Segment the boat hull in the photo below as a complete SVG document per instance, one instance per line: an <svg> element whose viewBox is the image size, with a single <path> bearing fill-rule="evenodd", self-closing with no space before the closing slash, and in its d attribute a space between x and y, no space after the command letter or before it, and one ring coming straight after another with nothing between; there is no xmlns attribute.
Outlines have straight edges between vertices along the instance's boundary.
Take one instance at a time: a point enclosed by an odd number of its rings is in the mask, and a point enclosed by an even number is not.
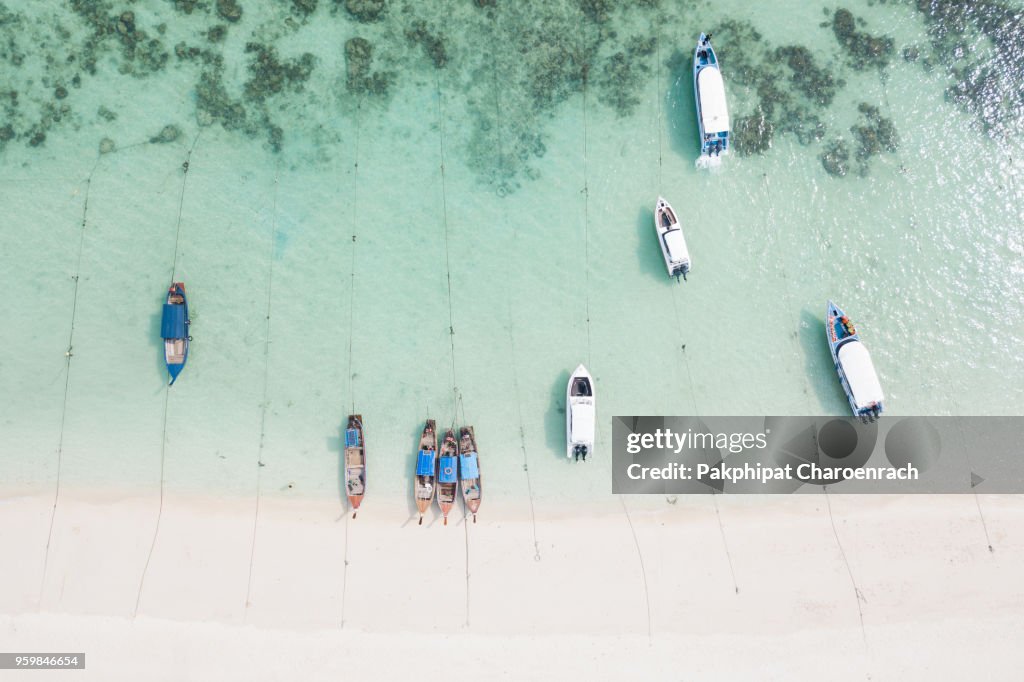
<svg viewBox="0 0 1024 682"><path fill-rule="evenodd" d="M566 391L566 421L567 459L586 460L588 455L592 454L594 449L596 425L595 417L596 397L593 378L584 365L580 364L570 377Z"/></svg>
<svg viewBox="0 0 1024 682"><path fill-rule="evenodd" d="M835 368L853 414L865 421L873 421L884 411L884 402L877 375L869 355L858 334L845 312L829 300L827 307L825 322L827 339ZM846 366L851 360L857 363L855 367Z"/></svg>
<svg viewBox="0 0 1024 682"><path fill-rule="evenodd" d="M350 415L344 435L344 472L346 495L355 518L366 491L366 451L362 419L361 415Z"/></svg>
<svg viewBox="0 0 1024 682"><path fill-rule="evenodd" d="M482 478L480 474L478 452L473 427L465 426L460 429L459 448L459 472L460 486L464 503L469 513L473 514L475 523L477 513L482 499Z"/></svg>
<svg viewBox="0 0 1024 682"><path fill-rule="evenodd" d="M701 33L694 52L693 81L699 136L700 152L702 157L718 157L729 152L730 145L729 118L723 83L717 57L708 35Z"/></svg>
<svg viewBox="0 0 1024 682"><path fill-rule="evenodd" d="M436 424L434 420L427 420L421 436L414 478L414 501L420 516L420 521L422 525L422 518L432 504L436 489L437 465L437 445Z"/></svg>
<svg viewBox="0 0 1024 682"><path fill-rule="evenodd" d="M453 431L448 428L439 450L438 470L436 495L438 506L443 516L445 525L447 525L448 515L453 507L458 493L458 445Z"/></svg>
<svg viewBox="0 0 1024 682"><path fill-rule="evenodd" d="M161 322L161 335L164 341L165 364L169 375L169 385L173 385L187 363L190 342L191 338L189 333L190 325L187 296L184 283L176 282L170 286L166 295Z"/></svg>
<svg viewBox="0 0 1024 682"><path fill-rule="evenodd" d="M686 279L691 267L691 261L684 235L673 207L662 197L658 197L654 212L656 232L667 271L670 277Z"/></svg>

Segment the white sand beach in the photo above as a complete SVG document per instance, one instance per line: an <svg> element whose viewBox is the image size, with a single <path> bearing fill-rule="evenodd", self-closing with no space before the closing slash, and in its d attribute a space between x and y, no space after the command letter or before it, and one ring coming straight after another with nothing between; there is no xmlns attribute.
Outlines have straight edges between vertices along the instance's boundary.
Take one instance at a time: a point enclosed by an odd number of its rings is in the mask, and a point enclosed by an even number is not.
<svg viewBox="0 0 1024 682"><path fill-rule="evenodd" d="M812 673L839 680L922 680L978 677L1012 680L1024 659L1015 641L1024 624L1024 588L1018 578L1024 554L1018 538L1024 519L1024 500L1010 496L871 496L691 497L669 503L662 497L605 498L604 508L558 508L543 503L532 520L499 498L484 505L478 524L429 518L419 527L405 505L370 499L353 521L336 500L294 500L264 496L256 519L255 499L208 499L166 494L154 544L160 494L130 497L113 490L62 491L47 552L52 496L4 494L0 508L0 565L0 626L6 651L86 651L85 680L299 679L358 678L387 680L434 674L446 665L493 679L619 679L644 675L654 679L792 679Z"/></svg>

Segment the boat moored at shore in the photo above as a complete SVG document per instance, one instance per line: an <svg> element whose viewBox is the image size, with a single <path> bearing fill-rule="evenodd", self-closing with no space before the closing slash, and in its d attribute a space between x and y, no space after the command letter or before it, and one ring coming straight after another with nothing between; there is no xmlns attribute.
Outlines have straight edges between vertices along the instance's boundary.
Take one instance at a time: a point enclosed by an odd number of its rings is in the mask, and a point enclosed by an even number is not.
<svg viewBox="0 0 1024 682"><path fill-rule="evenodd" d="M422 525L424 515L429 508L433 500L436 485L437 463L437 438L435 420L427 419L421 437L417 456L414 485L414 498L419 514L419 525Z"/></svg>
<svg viewBox="0 0 1024 682"><path fill-rule="evenodd" d="M861 341L856 329L846 314L834 302L828 301L826 317L826 331L832 357L842 385L854 415L865 421L873 421L878 418L884 409L882 389L869 352Z"/></svg>
<svg viewBox="0 0 1024 682"><path fill-rule="evenodd" d="M454 505L458 490L458 444L452 429L448 429L445 434L439 452L437 483L437 501L444 519L444 525L447 525L448 515Z"/></svg>
<svg viewBox="0 0 1024 682"><path fill-rule="evenodd" d="M472 513L474 524L482 498L481 477L479 467L479 459L473 426L463 426L460 430L459 444L458 448L459 456L459 476L464 503L468 512Z"/></svg>
<svg viewBox="0 0 1024 682"><path fill-rule="evenodd" d="M355 518L366 490L366 454L362 419L361 415L350 415L344 433L344 472L346 495L353 511L352 518Z"/></svg>

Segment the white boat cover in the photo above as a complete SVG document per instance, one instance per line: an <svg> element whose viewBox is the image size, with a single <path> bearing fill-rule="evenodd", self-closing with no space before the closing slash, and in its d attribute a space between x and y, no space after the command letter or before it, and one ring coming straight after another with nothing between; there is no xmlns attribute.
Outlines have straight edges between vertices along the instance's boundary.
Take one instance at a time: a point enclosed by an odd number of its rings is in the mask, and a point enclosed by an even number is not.
<svg viewBox="0 0 1024 682"><path fill-rule="evenodd" d="M594 441L595 427L595 406L592 398L574 398L571 407L571 425L570 440L571 444L584 443L592 445Z"/></svg>
<svg viewBox="0 0 1024 682"><path fill-rule="evenodd" d="M698 71L697 82L700 100L702 123L705 135L729 131L729 118L723 80L720 72L717 67L710 66Z"/></svg>
<svg viewBox="0 0 1024 682"><path fill-rule="evenodd" d="M883 392L869 353L865 346L858 341L851 341L839 347L838 356L839 362L845 374L856 405L858 409L864 409L875 403L881 403L883 399Z"/></svg>
<svg viewBox="0 0 1024 682"><path fill-rule="evenodd" d="M682 230L677 228L669 230L664 233L663 237L668 253L669 260L673 263L681 263L689 260L688 252Z"/></svg>

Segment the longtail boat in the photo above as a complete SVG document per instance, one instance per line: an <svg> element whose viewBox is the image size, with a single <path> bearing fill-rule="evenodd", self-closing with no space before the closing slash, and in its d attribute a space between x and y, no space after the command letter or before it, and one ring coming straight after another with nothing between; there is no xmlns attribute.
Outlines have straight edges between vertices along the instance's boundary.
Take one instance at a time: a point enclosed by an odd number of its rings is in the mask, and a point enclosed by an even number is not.
<svg viewBox="0 0 1024 682"><path fill-rule="evenodd" d="M366 452L362 419L361 415L349 415L347 426L344 433L344 471L346 492L348 500L353 511L352 518L356 518L356 515L366 490Z"/></svg>
<svg viewBox="0 0 1024 682"><path fill-rule="evenodd" d="M169 287L163 309L161 324L161 336L164 341L165 361L170 377L169 385L173 385L187 361L190 339L189 330L190 324L185 286L183 282L175 282Z"/></svg>
<svg viewBox="0 0 1024 682"><path fill-rule="evenodd" d="M478 454L473 427L465 426L460 429L459 452L459 475L463 499L468 512L473 514L473 520L475 524L482 496Z"/></svg>
<svg viewBox="0 0 1024 682"><path fill-rule="evenodd" d="M437 501L444 518L444 525L447 525L448 515L454 505L458 490L458 446L452 429L447 429L439 453L439 458L437 484Z"/></svg>
<svg viewBox="0 0 1024 682"><path fill-rule="evenodd" d="M437 473L437 438L435 421L428 419L424 427L420 440L415 472L414 491L415 502L420 515L418 525L422 525L424 515L431 505L435 492Z"/></svg>

